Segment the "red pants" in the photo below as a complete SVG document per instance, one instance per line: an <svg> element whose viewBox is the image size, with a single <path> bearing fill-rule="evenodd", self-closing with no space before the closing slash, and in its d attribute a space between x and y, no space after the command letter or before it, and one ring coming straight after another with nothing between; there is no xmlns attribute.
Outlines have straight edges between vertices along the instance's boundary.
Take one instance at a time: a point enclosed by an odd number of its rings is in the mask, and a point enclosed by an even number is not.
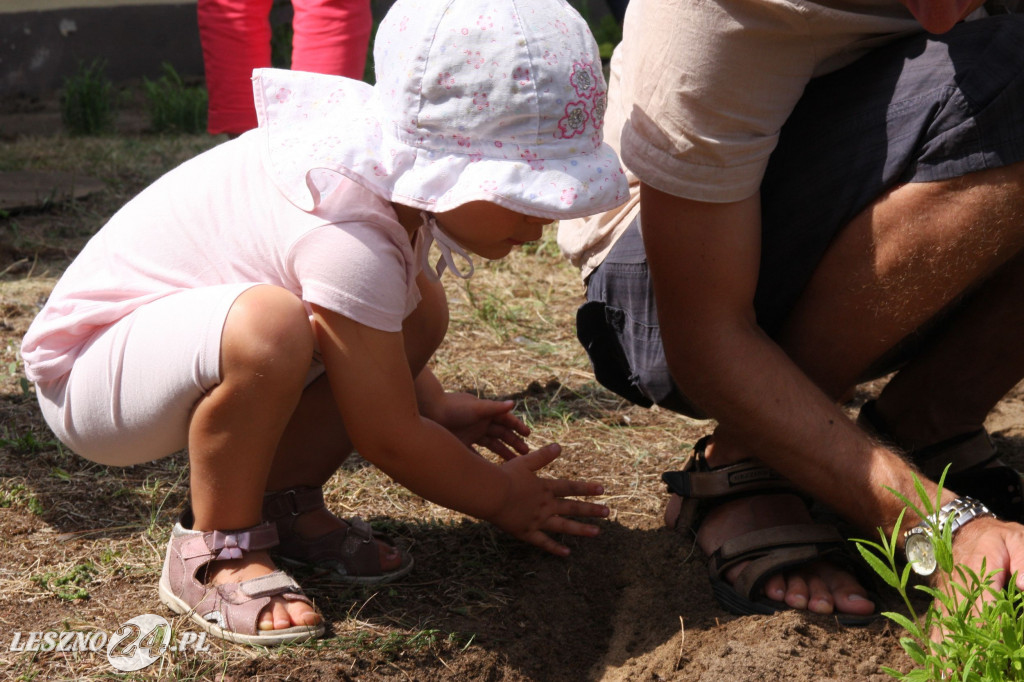
<svg viewBox="0 0 1024 682"><path fill-rule="evenodd" d="M197 0L198 21L209 97L208 128L209 133L240 133L257 126L251 82L252 69L271 66L271 28L269 18L272 0ZM292 69L338 75L362 79L372 23L369 0L292 0L294 13L293 22Z"/></svg>

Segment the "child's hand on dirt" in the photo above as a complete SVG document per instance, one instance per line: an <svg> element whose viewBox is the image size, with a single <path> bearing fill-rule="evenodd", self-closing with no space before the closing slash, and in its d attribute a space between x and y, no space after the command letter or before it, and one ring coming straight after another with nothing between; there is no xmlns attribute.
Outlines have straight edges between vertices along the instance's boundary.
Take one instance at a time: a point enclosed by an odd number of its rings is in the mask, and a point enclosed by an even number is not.
<svg viewBox="0 0 1024 682"><path fill-rule="evenodd" d="M517 417L511 411L515 404L512 400L494 401L477 398L467 393L446 393L436 421L452 433L468 446L477 445L486 448L506 460L528 453L530 449L524 440L531 430Z"/></svg>
<svg viewBox="0 0 1024 682"><path fill-rule="evenodd" d="M597 535L599 530L596 526L567 518L573 516L606 518L610 510L604 505L569 499L565 497L599 495L603 493L603 487L597 483L564 479L556 479L537 476L535 473L561 455L561 448L556 444L551 444L524 455L507 460L500 466L510 479L511 491L495 518L486 519L520 539L559 556L568 556L570 549L554 540L546 533L561 533L589 537Z"/></svg>

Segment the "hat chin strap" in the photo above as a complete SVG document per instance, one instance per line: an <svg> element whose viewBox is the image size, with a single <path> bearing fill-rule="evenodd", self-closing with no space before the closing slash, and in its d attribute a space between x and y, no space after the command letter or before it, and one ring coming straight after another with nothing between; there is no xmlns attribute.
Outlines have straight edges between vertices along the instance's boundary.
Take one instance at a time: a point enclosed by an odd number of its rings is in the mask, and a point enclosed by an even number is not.
<svg viewBox="0 0 1024 682"><path fill-rule="evenodd" d="M420 215L423 222L422 239L419 246L421 266L423 271L431 281L438 281L445 269L451 270L454 275L462 279L468 279L474 273L475 267L470 255L459 245L441 230L432 214L421 210ZM430 246L436 242L441 255L433 269L429 260ZM453 252L462 258L468 266L464 271L457 266Z"/></svg>

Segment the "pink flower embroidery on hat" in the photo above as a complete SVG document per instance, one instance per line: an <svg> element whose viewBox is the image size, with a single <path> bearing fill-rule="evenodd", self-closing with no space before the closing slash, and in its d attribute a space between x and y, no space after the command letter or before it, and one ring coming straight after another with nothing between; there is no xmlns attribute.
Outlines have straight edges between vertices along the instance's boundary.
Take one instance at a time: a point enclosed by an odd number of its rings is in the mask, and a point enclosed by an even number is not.
<svg viewBox="0 0 1024 682"><path fill-rule="evenodd" d="M518 65L512 72L512 78L517 81L519 84L524 86L528 84L530 80L530 73L529 69Z"/></svg>
<svg viewBox="0 0 1024 682"><path fill-rule="evenodd" d="M565 108L565 114L559 121L557 125L562 138L570 138L578 134L582 134L586 126L587 121L590 117L586 109L586 103L582 101L568 103Z"/></svg>
<svg viewBox="0 0 1024 682"><path fill-rule="evenodd" d="M479 51L474 52L470 50L465 50L464 52L468 57L466 61L467 64L477 69L484 65L485 60Z"/></svg>
<svg viewBox="0 0 1024 682"><path fill-rule="evenodd" d="M477 21L477 24L481 30L485 30L493 28L493 21L490 16L484 15L480 15Z"/></svg>
<svg viewBox="0 0 1024 682"><path fill-rule="evenodd" d="M544 169L544 165L543 160L538 160L537 154L528 150L524 150L520 156L525 160L526 160L532 170L537 171Z"/></svg>
<svg viewBox="0 0 1024 682"><path fill-rule="evenodd" d="M489 108L490 104L487 98L487 93L481 92L474 92L472 99L473 106L479 111Z"/></svg>
<svg viewBox="0 0 1024 682"><path fill-rule="evenodd" d="M594 76L591 63L575 62L574 61L570 78L570 82L579 97L590 98L594 93L597 87L597 81Z"/></svg>
<svg viewBox="0 0 1024 682"><path fill-rule="evenodd" d="M291 94L291 90L284 88L279 88L275 95L275 99L279 102L283 103L289 100Z"/></svg>
<svg viewBox="0 0 1024 682"><path fill-rule="evenodd" d="M555 66L558 62L558 55L549 51L544 51L543 58L549 66Z"/></svg>
<svg viewBox="0 0 1024 682"><path fill-rule="evenodd" d="M471 141L469 137L457 134L453 134L452 137L457 143L460 147L470 147Z"/></svg>
<svg viewBox="0 0 1024 682"><path fill-rule="evenodd" d="M562 191L560 199L564 205L570 206L574 203L578 195L575 189L571 188L567 188Z"/></svg>
<svg viewBox="0 0 1024 682"><path fill-rule="evenodd" d="M449 72L444 72L438 76L437 84L447 89L451 89L455 84L455 79L453 75Z"/></svg>
<svg viewBox="0 0 1024 682"><path fill-rule="evenodd" d="M607 92L601 91L594 95L592 113L592 122L595 128L599 129L603 127L604 118L607 107Z"/></svg>

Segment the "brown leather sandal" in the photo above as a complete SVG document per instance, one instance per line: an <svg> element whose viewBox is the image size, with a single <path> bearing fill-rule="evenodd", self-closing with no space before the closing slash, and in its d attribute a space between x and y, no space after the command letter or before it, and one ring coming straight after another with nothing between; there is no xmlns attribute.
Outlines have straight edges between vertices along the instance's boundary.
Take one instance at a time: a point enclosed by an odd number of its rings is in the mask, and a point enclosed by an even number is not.
<svg viewBox="0 0 1024 682"><path fill-rule="evenodd" d="M397 546L384 535L373 530L368 523L357 517L342 520L347 526L316 538L305 538L296 531L295 524L298 516L325 507L322 489L317 487L301 486L264 494L263 520L276 524L281 543L274 550L275 557L285 562L327 570L332 578L343 582L361 584L380 584L395 580L409 573L414 563L411 555L403 551L401 566L386 572L380 565L379 542L393 548Z"/></svg>
<svg viewBox="0 0 1024 682"><path fill-rule="evenodd" d="M241 558L245 552L272 548L277 544L277 532L273 525L265 523L251 528L229 532L189 530L180 522L175 525L168 545L159 587L160 600L176 613L187 614L194 623L212 636L236 643L265 646L302 642L323 635L325 628L322 622L315 626L294 626L286 629L262 630L258 628L259 615L276 595L288 600L313 604L293 579L281 571L236 583L213 585L204 582L203 574L210 563L217 560Z"/></svg>
<svg viewBox="0 0 1024 682"><path fill-rule="evenodd" d="M906 450L891 437L889 426L878 413L875 401L869 401L861 407L857 420L859 426L883 443L904 451L929 479L937 482L948 464L950 468L943 486L962 496L970 496L981 501L1000 518L1024 523L1024 483L1018 471L998 461L998 454L987 431L983 428L953 437L932 445L913 450Z"/></svg>
<svg viewBox="0 0 1024 682"><path fill-rule="evenodd" d="M715 598L724 609L737 615L770 614L793 608L787 604L766 598L763 587L768 578L786 569L819 560L825 560L853 573L866 585L871 584L872 578L852 553L846 541L834 526L827 524L801 523L767 528L741 534L728 540L710 555L708 562L709 577ZM795 494L807 500L806 496L781 475L753 459L715 468L709 466L704 455L709 436L697 441L681 470L663 473L662 478L672 495L665 516L666 525L677 531L694 533L709 511L720 504L744 497L769 494ZM837 612L833 615L842 625L864 625L879 617L877 612L864 616ZM748 561L732 585L722 577L734 566ZM869 593L870 598L878 605L878 599Z"/></svg>

